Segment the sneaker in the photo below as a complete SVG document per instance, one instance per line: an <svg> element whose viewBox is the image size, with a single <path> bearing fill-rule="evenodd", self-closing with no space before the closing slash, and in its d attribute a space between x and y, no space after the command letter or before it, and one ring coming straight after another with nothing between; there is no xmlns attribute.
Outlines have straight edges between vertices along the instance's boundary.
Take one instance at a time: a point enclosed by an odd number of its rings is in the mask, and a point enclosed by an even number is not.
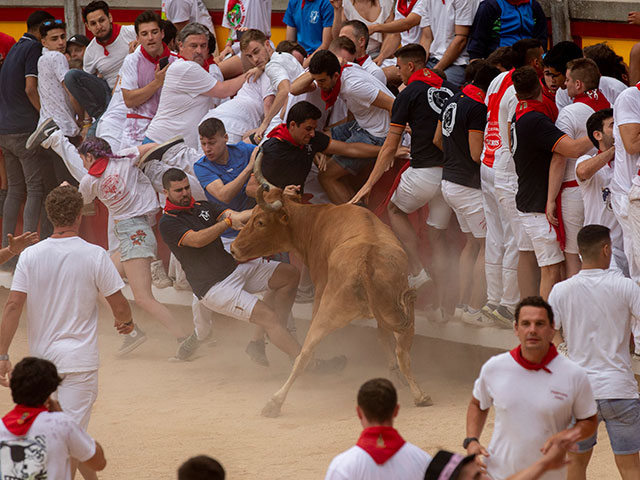
<svg viewBox="0 0 640 480"><path fill-rule="evenodd" d="M431 281L431 278L424 268L422 269L418 275L409 275L408 279L409 287L417 290L425 284Z"/></svg>
<svg viewBox="0 0 640 480"><path fill-rule="evenodd" d="M179 346L175 358L180 361L185 361L192 357L196 351L199 345L196 332L194 331L193 333L181 341L179 339Z"/></svg>
<svg viewBox="0 0 640 480"><path fill-rule="evenodd" d="M25 144L25 148L28 150L31 150L37 147L45 140L54 132L60 128L58 126L52 118L49 119L43 122L28 138Z"/></svg>
<svg viewBox="0 0 640 480"><path fill-rule="evenodd" d="M488 318L483 314L482 310L475 310L469 307L463 314L461 320L465 323L477 327L483 327L490 326L494 324L493 320Z"/></svg>
<svg viewBox="0 0 640 480"><path fill-rule="evenodd" d="M153 160L157 160L161 161L164 153L170 148L180 143L184 142L183 136L176 136L167 141L163 143L158 144L153 148L149 150L143 155L139 158L138 167L141 168L145 165L146 162Z"/></svg>
<svg viewBox="0 0 640 480"><path fill-rule="evenodd" d="M173 283L165 271L162 260L157 260L151 263L151 268L152 284L157 288L161 289L169 287L173 285Z"/></svg>
<svg viewBox="0 0 640 480"><path fill-rule="evenodd" d="M467 309L468 308L467 305L461 304L459 304L455 306L454 317L460 319L462 318L462 316Z"/></svg>
<svg viewBox="0 0 640 480"><path fill-rule="evenodd" d="M323 374L328 374L337 373L343 370L347 363L347 357L344 355L340 355L326 360L320 359L316 359L312 365L310 365L309 371L314 373Z"/></svg>
<svg viewBox="0 0 640 480"><path fill-rule="evenodd" d="M315 293L315 288L313 284L310 284L306 287L298 288L295 300L295 303L305 304L307 303L311 303L314 301Z"/></svg>
<svg viewBox="0 0 640 480"><path fill-rule="evenodd" d="M493 312L493 317L496 321L496 323L500 328L507 329L512 329L515 318L514 316L508 308L500 304Z"/></svg>
<svg viewBox="0 0 640 480"><path fill-rule="evenodd" d="M557 350L559 354L565 357L568 357L568 348L566 343L564 341L557 346Z"/></svg>
<svg viewBox="0 0 640 480"><path fill-rule="evenodd" d="M265 367L269 366L269 362L266 353L266 345L264 340L250 341L245 350L253 362Z"/></svg>
<svg viewBox="0 0 640 480"><path fill-rule="evenodd" d="M497 308L499 306L491 303L487 303L486 305L482 307L481 311L482 313L487 319L494 320L494 317L493 313Z"/></svg>
<svg viewBox="0 0 640 480"><path fill-rule="evenodd" d="M136 325L134 325L134 330L130 334L126 335L121 346L117 352L117 356L121 357L127 355L147 340L146 334Z"/></svg>

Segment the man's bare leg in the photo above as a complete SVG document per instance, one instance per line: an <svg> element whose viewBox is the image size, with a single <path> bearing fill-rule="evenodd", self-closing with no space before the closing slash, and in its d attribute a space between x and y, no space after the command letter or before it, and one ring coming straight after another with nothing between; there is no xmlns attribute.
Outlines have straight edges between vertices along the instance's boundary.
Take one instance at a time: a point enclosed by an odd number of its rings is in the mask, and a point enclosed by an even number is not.
<svg viewBox="0 0 640 480"><path fill-rule="evenodd" d="M387 209L391 227L403 246L408 256L410 272L414 276L419 274L423 267L419 254L419 250L418 237L412 225L409 220L408 215L397 207L393 202L389 202Z"/></svg>
<svg viewBox="0 0 640 480"><path fill-rule="evenodd" d="M486 304L486 287L485 262L484 258L485 240L484 238L476 239L474 237L474 241L479 244L479 247L473 271L473 284L471 288L471 296L468 305L473 308L480 309Z"/></svg>
<svg viewBox="0 0 640 480"><path fill-rule="evenodd" d="M567 480L586 480L586 475L587 467L594 449L588 451L583 453L574 453L570 452L568 455L570 462L568 468L567 476Z"/></svg>
<svg viewBox="0 0 640 480"><path fill-rule="evenodd" d="M569 278L576 274L580 271L582 265L580 258L578 254L564 253L565 261L565 278Z"/></svg>
<svg viewBox="0 0 640 480"><path fill-rule="evenodd" d="M540 291L539 295L546 301L554 285L562 280L562 268L564 262L560 262L552 265L541 267L541 272Z"/></svg>
<svg viewBox="0 0 640 480"><path fill-rule="evenodd" d="M535 252L531 251L521 251L519 252L518 273L518 282L520 290L521 299L538 295L540 291L540 270L537 263Z"/></svg>
<svg viewBox="0 0 640 480"><path fill-rule="evenodd" d="M621 476L622 480L640 480L640 456L638 452L633 454L625 455L614 455L616 465Z"/></svg>
<svg viewBox="0 0 640 480"><path fill-rule="evenodd" d="M479 246L475 241L475 239L471 233L465 233L466 243L460 255L459 266L460 292L458 304L469 305L471 298L472 284L477 280L473 276L476 260L478 258ZM480 307L473 307L475 308L479 308L483 306L481 304Z"/></svg>
<svg viewBox="0 0 640 480"><path fill-rule="evenodd" d="M328 161L326 170L319 172L318 180L333 204L342 204L347 202L353 197L355 193L352 188L347 185L343 178L351 174L338 164L337 164L333 158Z"/></svg>

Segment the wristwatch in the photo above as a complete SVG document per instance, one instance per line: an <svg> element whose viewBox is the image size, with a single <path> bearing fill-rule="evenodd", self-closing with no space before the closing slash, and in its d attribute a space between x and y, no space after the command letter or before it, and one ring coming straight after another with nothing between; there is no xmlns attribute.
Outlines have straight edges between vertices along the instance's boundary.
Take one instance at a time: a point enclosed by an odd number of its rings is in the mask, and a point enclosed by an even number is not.
<svg viewBox="0 0 640 480"><path fill-rule="evenodd" d="M9 359L9 355L7 354L0 354L0 361L8 361Z"/></svg>
<svg viewBox="0 0 640 480"><path fill-rule="evenodd" d="M471 443L475 441L475 442L479 442L478 438L474 437L468 437L463 440L463 444L462 445L465 450L466 450Z"/></svg>

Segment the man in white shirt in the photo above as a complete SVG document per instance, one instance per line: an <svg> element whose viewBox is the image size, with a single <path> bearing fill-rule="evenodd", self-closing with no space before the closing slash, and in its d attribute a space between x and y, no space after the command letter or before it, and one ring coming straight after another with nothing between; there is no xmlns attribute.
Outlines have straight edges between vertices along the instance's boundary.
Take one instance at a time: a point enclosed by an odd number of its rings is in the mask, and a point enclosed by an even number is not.
<svg viewBox="0 0 640 480"><path fill-rule="evenodd" d="M0 477L4 479L41 478L49 478L63 480L72 480L76 462L82 462L82 467L93 474L105 468L106 462L101 445L88 435L83 428L76 424L70 416L61 410L60 405L54 398L56 389L62 380L59 375L54 364L41 358L27 357L18 363L12 373L10 381L11 393L16 406L2 418L0 425Z"/></svg>
<svg viewBox="0 0 640 480"><path fill-rule="evenodd" d="M594 224L607 226L610 230L612 245L612 261L610 268L617 269L629 277L628 264L624 251L622 229L613 211L610 187L614 169L615 149L613 135L614 122L612 109L604 109L591 115L587 121L587 134L598 151L596 155L585 155L577 159L575 167L576 179L579 185L584 205L584 225Z"/></svg>
<svg viewBox="0 0 640 480"><path fill-rule="evenodd" d="M618 469L623 480L637 479L640 472L640 404L637 381L634 376L629 349L631 333L640 334L640 287L618 273L608 270L613 255L609 228L601 225L586 225L577 236L582 263L582 270L571 278L555 285L549 297L549 301L556 315L556 326L559 336L565 339L568 350L568 357L586 370L598 407L598 421L604 420ZM592 436L578 443L578 453L570 453L569 478L586 478L586 471L597 437L597 430ZM636 336L636 345L640 339Z"/></svg>
<svg viewBox="0 0 640 480"><path fill-rule="evenodd" d="M355 54L355 62L377 79L386 84L386 76L382 70L371 58L366 52L369 44L369 33L366 24L358 20L353 20L345 22L340 30L340 35L349 38L354 44L356 49Z"/></svg>
<svg viewBox="0 0 640 480"><path fill-rule="evenodd" d="M388 379L377 378L365 382L358 391L356 412L363 428L357 444L334 458L327 471L325 480L386 480L391 479L414 480L422 480L432 458L420 448L404 440L393 426L394 420L399 410L396 389Z"/></svg>
<svg viewBox="0 0 640 480"><path fill-rule="evenodd" d="M586 371L558 353L552 341L555 334L553 310L541 297L527 297L516 308L514 330L521 344L509 352L492 357L483 366L474 386L473 393L467 412L467 437L462 444L469 454L483 455L490 477L495 480L503 480L536 461L554 445L572 443L589 437L595 432L597 425L597 409ZM495 425L488 449L483 446L479 440L492 405L495 409ZM546 480L566 480L566 468L545 475ZM572 419L576 419L575 425L571 426Z"/></svg>

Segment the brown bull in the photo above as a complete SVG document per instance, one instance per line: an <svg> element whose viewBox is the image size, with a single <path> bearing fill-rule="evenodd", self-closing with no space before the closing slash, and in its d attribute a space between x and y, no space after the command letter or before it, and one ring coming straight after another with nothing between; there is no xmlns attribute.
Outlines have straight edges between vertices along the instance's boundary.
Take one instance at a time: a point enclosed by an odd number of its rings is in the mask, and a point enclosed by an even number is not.
<svg viewBox="0 0 640 480"><path fill-rule="evenodd" d="M258 206L231 246L231 254L240 261L284 251L295 251L302 257L309 270L316 289L311 324L300 353L286 382L272 397L262 411L264 416L277 416L295 379L302 373L311 359L316 346L325 336L359 318L376 318L378 325L378 334L392 370L397 372L398 366L408 383L417 406L432 405L430 397L424 394L414 379L410 367L410 351L414 334L414 313L415 291L408 287L408 258L401 245L391 230L367 209L352 205L303 205L288 197L265 180L260 171L261 157L259 153L254 166L255 177L261 185L258 191ZM396 340L395 356L393 352L393 334Z"/></svg>

